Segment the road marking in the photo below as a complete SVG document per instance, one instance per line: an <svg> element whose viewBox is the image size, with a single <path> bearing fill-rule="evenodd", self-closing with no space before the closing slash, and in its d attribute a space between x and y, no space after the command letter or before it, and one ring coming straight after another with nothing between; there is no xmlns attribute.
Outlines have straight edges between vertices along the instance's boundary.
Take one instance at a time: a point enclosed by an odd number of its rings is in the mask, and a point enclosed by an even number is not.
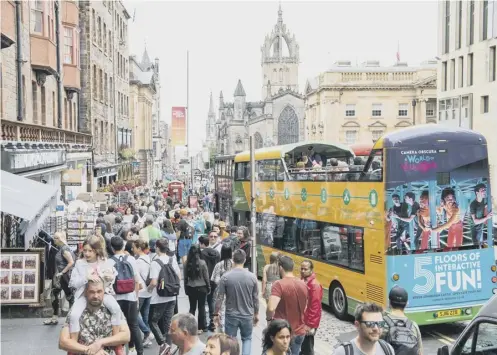
<svg viewBox="0 0 497 355"><path fill-rule="evenodd" d="M428 332L428 334L435 338L437 340L444 344L449 346L452 345L452 342L448 340L446 340L444 336L441 334L440 333L436 334L434 334L438 332L433 331L432 332Z"/></svg>
<svg viewBox="0 0 497 355"><path fill-rule="evenodd" d="M436 331L432 331L433 333L442 338L443 338L448 341L452 343L456 340L448 336Z"/></svg>

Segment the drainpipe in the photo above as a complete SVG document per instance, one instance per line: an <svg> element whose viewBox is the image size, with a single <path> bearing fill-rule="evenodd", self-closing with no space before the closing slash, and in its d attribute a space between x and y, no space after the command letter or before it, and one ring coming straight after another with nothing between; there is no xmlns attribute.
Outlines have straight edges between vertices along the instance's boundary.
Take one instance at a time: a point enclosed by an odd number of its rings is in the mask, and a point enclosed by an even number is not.
<svg viewBox="0 0 497 355"><path fill-rule="evenodd" d="M55 12L56 34L56 46L57 50L56 54L57 66L57 73L56 77L57 81L57 89L58 101L57 106L58 108L57 125L59 129L62 129L62 111L63 109L62 104L63 100L62 87L63 83L62 82L62 69L60 39L60 1L56 0L54 4L55 6Z"/></svg>
<svg viewBox="0 0 497 355"><path fill-rule="evenodd" d="M16 66L17 73L17 121L23 121L23 96L22 73L22 67L23 63L22 54L22 23L21 18L22 4L20 0L15 1L16 9L16 57L17 67Z"/></svg>

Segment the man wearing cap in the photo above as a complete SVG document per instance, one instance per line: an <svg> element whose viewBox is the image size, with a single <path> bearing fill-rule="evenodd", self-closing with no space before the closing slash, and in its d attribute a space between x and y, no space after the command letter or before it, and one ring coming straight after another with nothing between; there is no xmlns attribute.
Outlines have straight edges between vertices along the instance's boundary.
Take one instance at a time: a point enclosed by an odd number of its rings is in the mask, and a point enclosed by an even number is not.
<svg viewBox="0 0 497 355"><path fill-rule="evenodd" d="M226 223L224 221L220 221L219 224L220 231L219 235L221 239L222 240L223 240L229 236L229 234L226 230Z"/></svg>
<svg viewBox="0 0 497 355"><path fill-rule="evenodd" d="M408 319L404 312L404 310L408 302L408 294L406 290L399 286L394 286L390 291L389 296L390 310L383 318L386 323L382 337L384 339L393 347L396 353L419 355L423 354L422 341L422 337L418 326L415 322ZM395 334L399 334L399 329L404 333L412 332L410 337L396 337ZM405 338L410 338L412 342L403 342ZM417 339L417 344L414 344L414 339Z"/></svg>

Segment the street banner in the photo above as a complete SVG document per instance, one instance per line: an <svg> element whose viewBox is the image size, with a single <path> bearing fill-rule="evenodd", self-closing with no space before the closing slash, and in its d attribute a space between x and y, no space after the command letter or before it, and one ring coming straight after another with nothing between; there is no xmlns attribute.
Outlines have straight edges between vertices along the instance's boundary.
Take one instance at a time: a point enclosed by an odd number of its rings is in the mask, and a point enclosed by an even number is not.
<svg viewBox="0 0 497 355"><path fill-rule="evenodd" d="M186 107L172 107L172 123L171 142L172 146L186 146Z"/></svg>

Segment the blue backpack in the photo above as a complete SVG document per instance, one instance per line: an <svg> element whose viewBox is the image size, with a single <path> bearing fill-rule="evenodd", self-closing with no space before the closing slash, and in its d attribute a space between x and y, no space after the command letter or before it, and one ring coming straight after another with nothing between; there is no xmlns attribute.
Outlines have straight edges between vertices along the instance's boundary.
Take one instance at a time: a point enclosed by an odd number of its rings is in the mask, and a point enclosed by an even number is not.
<svg viewBox="0 0 497 355"><path fill-rule="evenodd" d="M114 283L114 290L116 294L125 294L130 293L135 291L135 281L133 268L131 264L127 260L128 256L126 255L121 259L114 256L113 255L111 259L115 261L115 268L117 272L116 279Z"/></svg>

